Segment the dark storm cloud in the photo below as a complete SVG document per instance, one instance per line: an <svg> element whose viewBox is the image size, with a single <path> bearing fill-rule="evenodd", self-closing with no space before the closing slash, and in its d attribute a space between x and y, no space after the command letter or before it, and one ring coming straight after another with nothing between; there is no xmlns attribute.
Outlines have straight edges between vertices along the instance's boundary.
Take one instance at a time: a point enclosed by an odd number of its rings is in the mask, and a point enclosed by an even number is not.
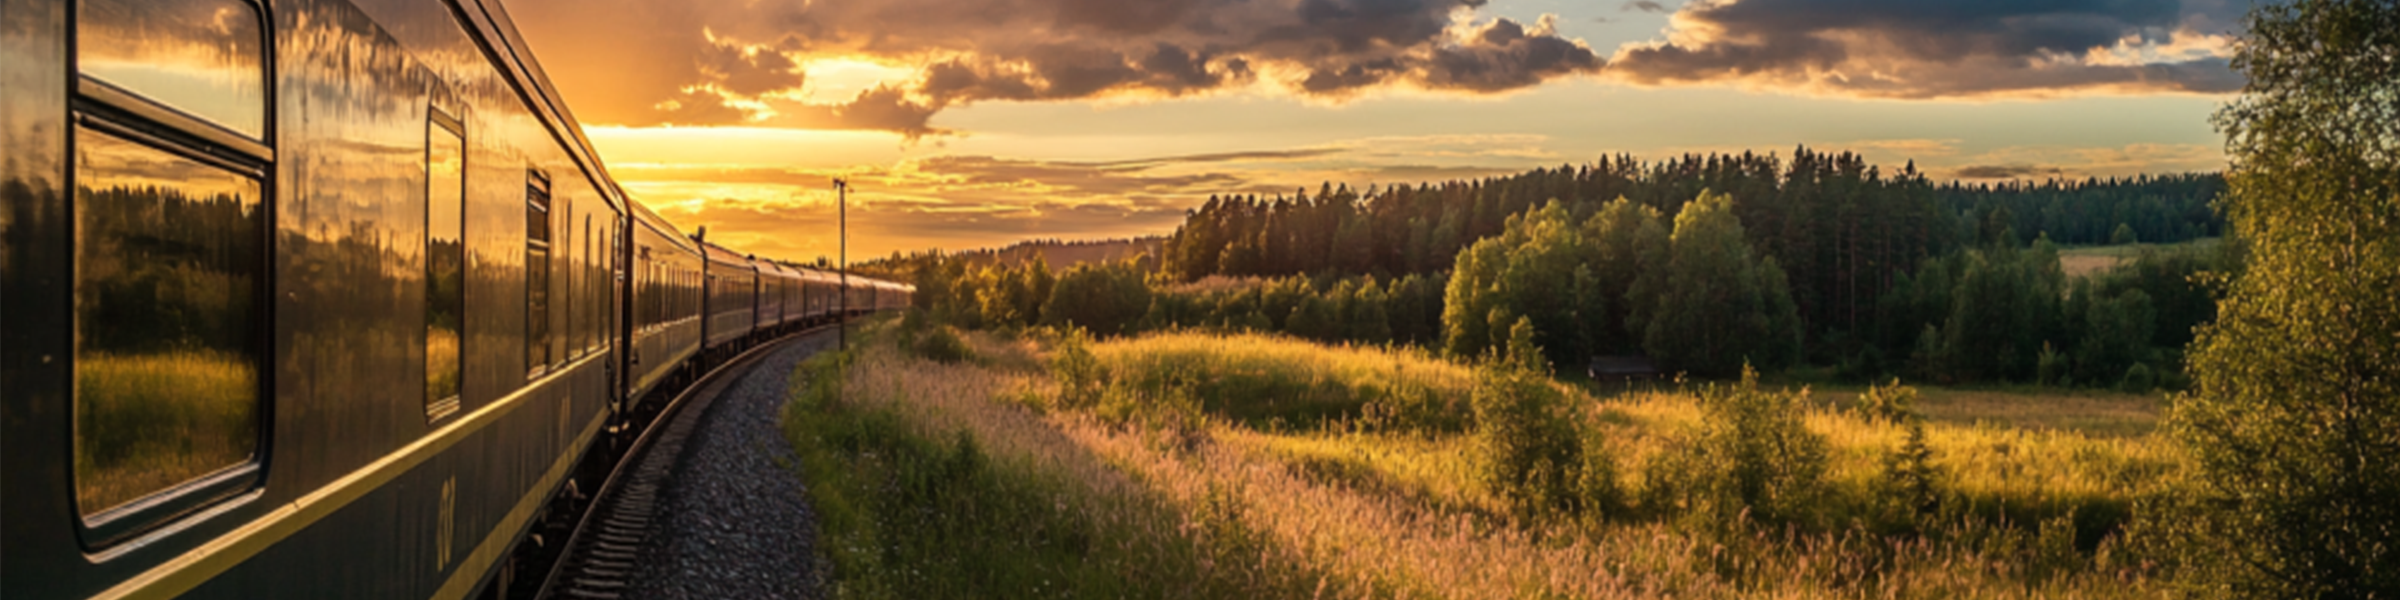
<svg viewBox="0 0 2400 600"><path fill-rule="evenodd" d="M1665 43L1626 46L1613 57L1608 69L1619 78L1645 84L1727 81L1879 97L1921 98L2112 87L2148 91L2215 93L2236 90L2240 84L2220 52L2193 47L2229 30L2238 10L2219 0L2054 0L2042 2L1996 2L1985 0L1744 0L1737 2L1695 2L1675 12L1676 35ZM2173 51L2168 54L2094 58L2123 47Z"/></svg>
<svg viewBox="0 0 2400 600"><path fill-rule="evenodd" d="M2058 176L2064 172L2057 167L2043 167L2027 165L1971 165L1958 168L1955 172L1956 177L1964 179L2014 179L2027 178L2038 175Z"/></svg>
<svg viewBox="0 0 2400 600"><path fill-rule="evenodd" d="M534 42L592 34L551 28L554 22L604 30L670 28L668 34L627 37L627 48L606 48L613 72L598 70L576 80L594 90L573 94L614 98L582 112L595 123L649 124L802 123L817 126L890 129L915 135L933 131L926 119L945 108L982 101L1049 101L1114 96L1179 97L1259 82L1300 94L1342 97L1387 84L1478 95L1521 89L1559 78L1597 72L1604 61L1583 42L1561 37L1544 21L1531 26L1510 19L1480 18L1461 26L1485 0L703 0L665 4L648 0L518 0L509 6ZM837 107L793 102L809 74L802 72L809 58L842 56L913 66L916 76L883 94L868 92ZM694 87L738 101L730 105L681 96Z"/></svg>

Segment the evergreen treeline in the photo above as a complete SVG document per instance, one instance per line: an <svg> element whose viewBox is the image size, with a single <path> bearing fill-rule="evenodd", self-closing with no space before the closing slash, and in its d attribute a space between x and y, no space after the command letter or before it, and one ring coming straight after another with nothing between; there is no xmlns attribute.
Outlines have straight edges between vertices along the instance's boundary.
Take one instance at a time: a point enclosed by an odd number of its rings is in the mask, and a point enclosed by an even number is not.
<svg viewBox="0 0 2400 600"><path fill-rule="evenodd" d="M1586 165L1533 170L1519 175L1357 192L1330 185L1288 197L1212 196L1162 245L1161 274L1172 281L1195 281L1211 275L1277 277L1331 272L1344 275L1430 273L1450 270L1460 251L1482 239L1502 234L1509 219L1556 199L1578 223L1622 197L1672 220L1703 189L1726 194L1750 244L1783 268L1809 341L1856 335L1896 276L1928 257L1996 240L2000 232L2054 232L2051 239L2076 243L2121 241L2170 242L2218 234L2224 226L2206 206L2223 184L2215 173L2035 184L1935 186L1910 164L1889 175L1854 153L1831 154L1800 147L1789 160L1759 155L1688 155L1649 164L1621 155ZM1823 362L1840 358L1812 344L1810 356Z"/></svg>
<svg viewBox="0 0 2400 600"><path fill-rule="evenodd" d="M1960 222L1977 227L1986 238L2004 228L2047 235L2055 243L2070 245L2113 245L2139 242L2171 243L2223 235L2226 221L2210 205L2226 189L2223 175L2216 173L2142 175L2127 179L2051 180L2039 183L2023 181L1970 185L1953 182L1937 189L1945 210L1966 217Z"/></svg>

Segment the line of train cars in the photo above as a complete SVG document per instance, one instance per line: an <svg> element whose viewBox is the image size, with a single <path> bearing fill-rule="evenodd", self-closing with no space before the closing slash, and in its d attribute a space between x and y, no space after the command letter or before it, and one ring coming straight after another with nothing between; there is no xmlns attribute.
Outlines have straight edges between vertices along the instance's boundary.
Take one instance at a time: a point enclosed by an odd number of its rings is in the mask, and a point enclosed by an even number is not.
<svg viewBox="0 0 2400 600"><path fill-rule="evenodd" d="M457 598L498 589L516 548L540 545L528 531L592 469L584 459L640 433L639 408L745 348L808 326L907 304L910 287L758 260L684 232L632 200L614 183L496 0L0 0L0 368L0 595L9 598Z"/></svg>

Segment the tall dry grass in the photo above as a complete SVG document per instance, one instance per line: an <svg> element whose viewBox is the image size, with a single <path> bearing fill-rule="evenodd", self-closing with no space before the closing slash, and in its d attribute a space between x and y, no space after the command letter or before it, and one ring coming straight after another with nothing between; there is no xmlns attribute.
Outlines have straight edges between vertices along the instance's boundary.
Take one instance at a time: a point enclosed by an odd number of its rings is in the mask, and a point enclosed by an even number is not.
<svg viewBox="0 0 2400 600"><path fill-rule="evenodd" d="M1460 413L1475 381L1470 368L1407 352L1321 346L1281 338L1174 333L1093 345L1120 401L1196 396L1205 409L1199 423L1162 430L1152 421L1097 418L1102 408L1070 409L1046 400L1056 387L1036 368L1048 342L970 334L966 343L990 359L951 366L881 357L873 347L846 371L854 389L911 390L855 397L890 406L922 436L970 430L1019 477L1050 477L1065 506L1106 506L1129 540L1166 550L1129 555L1107 567L1154 586L1185 586L1193 596L1434 597L2112 598L2156 595L2156 573L2115 537L2134 501L2178 464L2165 446L2146 435L2086 435L2073 429L1934 421L1926 436L1946 499L1943 512L1900 534L1883 527L1889 458L1905 437L1905 427L1851 413L1834 402L1802 402L1801 424L1827 442L1826 500L1809 524L1702 523L1671 505L1639 506L1609 514L1526 514L1476 477L1480 457ZM1613 462L1630 496L1638 497L1690 451L1707 413L1694 393L1654 389L1602 399L1571 392L1589 446ZM1404 402L1453 411L1445 427L1379 427L1377 407ZM1197 575L1148 560L1192 560L1208 566Z"/></svg>

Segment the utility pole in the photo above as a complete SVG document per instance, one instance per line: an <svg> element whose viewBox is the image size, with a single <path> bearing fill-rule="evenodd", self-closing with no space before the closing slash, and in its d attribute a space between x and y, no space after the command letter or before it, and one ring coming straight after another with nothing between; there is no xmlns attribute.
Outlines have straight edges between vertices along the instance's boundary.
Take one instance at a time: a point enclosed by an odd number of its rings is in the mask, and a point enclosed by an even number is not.
<svg viewBox="0 0 2400 600"><path fill-rule="evenodd" d="M833 185L837 191L838 229L839 244L841 317L837 324L840 330L838 343L841 350L847 351L847 320L851 314L848 302L852 290L848 287L846 248L847 237L846 228L846 194L850 186L844 178L834 178Z"/></svg>

